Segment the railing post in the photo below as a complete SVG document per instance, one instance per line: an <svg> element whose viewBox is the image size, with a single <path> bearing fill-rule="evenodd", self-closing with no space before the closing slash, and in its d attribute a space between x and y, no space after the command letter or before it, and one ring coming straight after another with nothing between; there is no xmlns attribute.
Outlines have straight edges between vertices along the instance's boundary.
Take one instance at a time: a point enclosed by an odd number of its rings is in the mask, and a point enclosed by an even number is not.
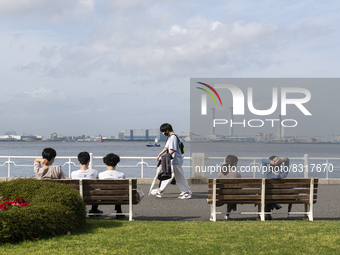
<svg viewBox="0 0 340 255"><path fill-rule="evenodd" d="M144 161L142 157L141 162L141 178L143 178L144 165Z"/></svg>
<svg viewBox="0 0 340 255"><path fill-rule="evenodd" d="M68 161L69 169L69 178L71 178L71 165L72 161L71 163L71 158L69 158L69 163Z"/></svg>
<svg viewBox="0 0 340 255"><path fill-rule="evenodd" d="M203 153L192 153L192 155L191 160L192 158L191 167L192 165L191 172L191 178L204 178L205 168L205 154Z"/></svg>
<svg viewBox="0 0 340 255"><path fill-rule="evenodd" d="M93 169L93 153L88 153L90 154L90 158L89 169Z"/></svg>
<svg viewBox="0 0 340 255"><path fill-rule="evenodd" d="M254 170L253 173L253 178L255 178L256 170ZM254 158L254 168L256 165L256 160ZM256 168L255 167L255 169L256 169Z"/></svg>
<svg viewBox="0 0 340 255"><path fill-rule="evenodd" d="M308 154L304 154L304 178L308 178L309 163L309 159Z"/></svg>
<svg viewBox="0 0 340 255"><path fill-rule="evenodd" d="M10 177L10 172L11 168L10 170L10 163L11 165L10 161L11 163L10 158L8 158L8 177Z"/></svg>

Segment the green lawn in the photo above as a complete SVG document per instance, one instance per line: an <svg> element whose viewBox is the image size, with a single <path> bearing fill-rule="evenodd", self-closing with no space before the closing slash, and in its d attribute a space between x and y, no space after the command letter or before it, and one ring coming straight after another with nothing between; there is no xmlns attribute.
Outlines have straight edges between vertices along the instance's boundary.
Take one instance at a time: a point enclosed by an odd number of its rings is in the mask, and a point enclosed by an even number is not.
<svg viewBox="0 0 340 255"><path fill-rule="evenodd" d="M0 254L80 254L84 255L91 254L340 254L340 221L317 221L311 222L299 220L283 221L230 221L208 222L173 222L139 221L130 222L126 221L94 221L88 221L87 229L81 232L50 239L36 241L32 240L26 241L16 244L6 244L0 246Z"/></svg>

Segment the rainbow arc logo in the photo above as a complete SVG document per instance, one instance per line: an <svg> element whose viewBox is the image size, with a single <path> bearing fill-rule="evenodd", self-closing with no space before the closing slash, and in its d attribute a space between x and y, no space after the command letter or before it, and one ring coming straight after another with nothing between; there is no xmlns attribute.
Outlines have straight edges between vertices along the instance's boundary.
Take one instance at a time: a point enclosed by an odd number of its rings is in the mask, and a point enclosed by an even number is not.
<svg viewBox="0 0 340 255"><path fill-rule="evenodd" d="M206 94L202 94L201 100L201 113L202 115L206 115L207 113L207 98ZM216 95L219 101L221 106L223 106L222 103L221 99L219 95L215 89L211 86L207 84L201 82L197 82L197 83L207 87L208 88ZM195 88L202 90L208 94L213 100L216 106L217 106L217 103L214 96L213 95L210 91L204 88L198 87Z"/></svg>

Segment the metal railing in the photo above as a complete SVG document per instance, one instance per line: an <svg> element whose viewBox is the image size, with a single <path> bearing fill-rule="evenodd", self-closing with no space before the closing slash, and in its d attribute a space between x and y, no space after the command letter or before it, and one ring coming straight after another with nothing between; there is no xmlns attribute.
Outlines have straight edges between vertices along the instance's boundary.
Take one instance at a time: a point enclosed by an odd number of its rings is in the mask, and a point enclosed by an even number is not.
<svg viewBox="0 0 340 255"><path fill-rule="evenodd" d="M31 167L33 173L33 163L34 159L39 158L38 156L0 156L0 160L5 159L2 165L0 162L0 167L7 167L7 177L11 177L12 167ZM156 164L150 164L145 160L154 160L156 163L156 157L120 157L121 161L124 160L137 160L137 163L133 165L131 164L125 165L121 163L117 165L120 168L140 168L140 178L144 178L144 173L145 169L156 169ZM59 164L64 170L66 165L68 169L64 172L67 173L68 171L68 177L71 177L72 167L79 167L78 160L76 156L57 156L55 160L65 160L64 164ZM90 153L90 163L89 168L95 168L93 169L102 168L106 168L107 166L103 164L95 165L92 163L96 160L102 160L103 157L93 156L93 153ZM19 161L17 160L32 160L32 164L23 164L17 163L13 160ZM191 168L190 164L183 164L183 169ZM185 162L191 159L190 157L184 157L184 162ZM6 176L0 176L1 178Z"/></svg>
<svg viewBox="0 0 340 255"><path fill-rule="evenodd" d="M329 162L335 161L340 163L340 158L332 158L310 157L306 154L302 157L290 157L291 162L301 161L302 162L297 171L303 174L305 178L309 178L309 173L325 173L325 177L322 178L329 179L329 173L339 170L340 166L335 166ZM120 168L140 168L140 178L144 178L145 170L154 169L156 168L156 157L119 157L123 160L137 160L136 164L128 164L124 165L122 162L117 166ZM27 160L33 160L38 157L32 156L0 156L0 160L5 159L3 163L0 162L0 167L7 167L7 177L11 177L12 171L12 167L30 167L33 171L33 164L23 164L17 163L14 161ZM65 170L65 166L67 167L68 177L71 176L72 167L79 167L78 161L76 156L57 156L56 160L66 160L61 165ZM247 166L249 167L256 166L260 168L262 157L239 157L239 162L242 160L248 160L252 161ZM94 157L92 152L90 155L91 159L89 168L99 169L107 167L103 164L92 164L97 160L101 160L103 157ZM221 165L224 163L225 157L205 157L205 160L219 161L218 164ZM190 163L191 157L183 157L185 163L182 167L185 169L192 168ZM253 171L253 178L255 178L256 171ZM155 164L149 162L147 161L154 160ZM191 177L195 177L192 174L195 170L191 171ZM317 164L310 163L312 162L317 162ZM240 168L241 164L237 167ZM340 179L340 172L339 177Z"/></svg>
<svg viewBox="0 0 340 255"><path fill-rule="evenodd" d="M340 165L340 158L331 158L313 157L309 157L308 154L305 154L304 157L289 157L291 165L292 166L297 168L291 168L290 171L295 172L303 173L304 178L308 178L310 173L325 173L325 179L329 179L329 173L337 169L340 169L340 166L334 166L330 161L338 161ZM253 161L247 167L255 166L259 167L255 169L259 169L263 157L238 157L239 161L242 160L249 160ZM217 165L223 165L224 163L225 157L205 157L205 160L222 160ZM292 164L292 161L302 161L302 164ZM255 178L256 171L251 171L253 174L253 178ZM316 164L310 162L312 161L317 162ZM243 166L238 166L239 169ZM339 176L340 178L340 173Z"/></svg>

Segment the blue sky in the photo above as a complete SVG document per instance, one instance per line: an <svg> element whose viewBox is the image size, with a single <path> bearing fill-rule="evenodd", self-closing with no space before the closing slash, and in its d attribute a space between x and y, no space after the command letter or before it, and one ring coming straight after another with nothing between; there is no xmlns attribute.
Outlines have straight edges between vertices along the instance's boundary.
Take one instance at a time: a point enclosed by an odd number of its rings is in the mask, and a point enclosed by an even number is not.
<svg viewBox="0 0 340 255"><path fill-rule="evenodd" d="M140 0L123 1L69 0L52 1L40 0L1 0L0 5L0 51L1 55L0 64L0 115L1 119L0 134L12 130L20 134L24 132L39 135L49 135L54 132L63 135L115 135L124 129L154 129L164 122L172 123L177 132L190 130L189 117L190 109L190 77L339 77L339 6L339 1L159 1Z"/></svg>

